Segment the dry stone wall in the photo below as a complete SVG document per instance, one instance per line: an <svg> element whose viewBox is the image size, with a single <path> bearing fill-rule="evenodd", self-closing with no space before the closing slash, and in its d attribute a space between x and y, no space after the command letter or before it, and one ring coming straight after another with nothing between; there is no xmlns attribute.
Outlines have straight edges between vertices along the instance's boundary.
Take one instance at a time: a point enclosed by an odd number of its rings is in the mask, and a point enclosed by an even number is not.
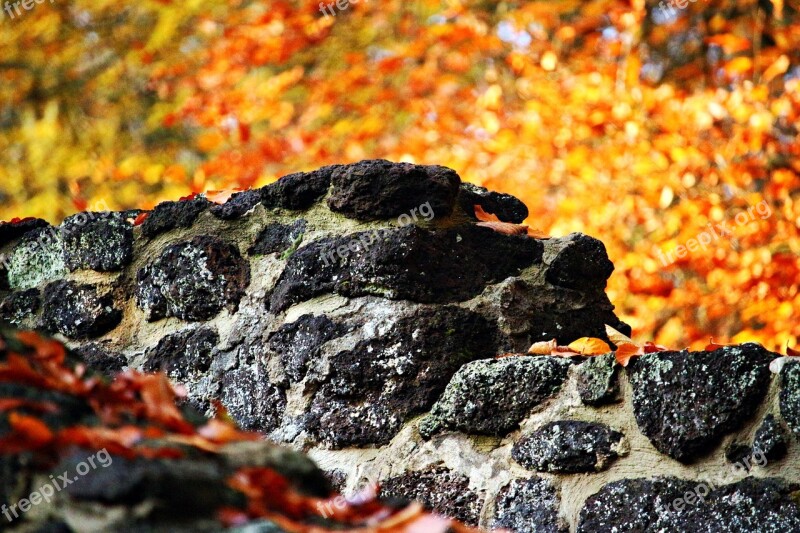
<svg viewBox="0 0 800 533"><path fill-rule="evenodd" d="M605 337L605 323L627 334L631 329L617 318L604 291L613 266L601 241L578 233L550 240L505 234L477 224L474 205L510 223L523 222L529 211L518 199L463 183L455 172L444 167L366 161L290 175L265 188L237 193L221 206L202 197L162 203L144 217L139 211L77 214L55 227L37 219L0 224L0 316L15 326L59 334L91 366L109 374L126 367L163 371L188 389L188 402L209 413L218 398L242 426L307 452L345 493L379 482L385 497L413 498L468 523L520 531L799 531L800 509L796 502L800 479L800 363L787 363L779 376L769 373L769 363L777 356L752 343L703 353L668 352L646 355L622 370L611 354L586 360L522 355L531 343L556 338L562 345L584 336Z"/></svg>

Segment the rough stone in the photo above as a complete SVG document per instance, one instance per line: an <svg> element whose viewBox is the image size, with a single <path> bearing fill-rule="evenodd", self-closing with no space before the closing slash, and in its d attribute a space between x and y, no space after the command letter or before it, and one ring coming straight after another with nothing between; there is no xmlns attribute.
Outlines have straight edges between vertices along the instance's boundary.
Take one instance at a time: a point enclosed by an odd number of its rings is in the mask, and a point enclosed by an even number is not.
<svg viewBox="0 0 800 533"><path fill-rule="evenodd" d="M201 213L212 205L207 199L202 196L196 196L195 198L186 200L162 202L155 207L141 225L142 233L146 238L153 238L160 234L176 228L190 228Z"/></svg>
<svg viewBox="0 0 800 533"><path fill-rule="evenodd" d="M760 425L755 434L752 448L754 454L761 454L770 462L782 460L786 455L788 450L788 439L779 422L772 414L768 414Z"/></svg>
<svg viewBox="0 0 800 533"><path fill-rule="evenodd" d="M555 488L548 480L537 477L526 479L516 479L505 485L496 496L494 516L491 525L493 529L503 528L514 533L568 533L569 529L563 520L559 517L560 499Z"/></svg>
<svg viewBox="0 0 800 533"><path fill-rule="evenodd" d="M456 518L469 525L477 525L482 503L482 499L473 491L469 487L469 480L466 476L452 471L444 467L430 467L424 470L407 472L398 476L381 481L380 494L381 498L398 498L410 501L419 501L429 509L448 517Z"/></svg>
<svg viewBox="0 0 800 533"><path fill-rule="evenodd" d="M456 171L440 166L425 166L406 163L394 163L383 160L368 160L335 169L332 174L333 189L328 201L328 205L332 211L341 213L348 217L365 221L387 219L410 213L427 203L431 206L434 217L449 216L452 212L461 181Z"/></svg>
<svg viewBox="0 0 800 533"><path fill-rule="evenodd" d="M487 212L495 215L502 221L514 223L521 223L528 217L529 213L527 206L519 199L509 194L498 193L470 183L461 183L458 201L461 208L471 219L476 220L474 205L480 205Z"/></svg>
<svg viewBox="0 0 800 533"><path fill-rule="evenodd" d="M521 421L536 407L559 391L565 381L570 363L564 359L553 357L512 356L499 359L486 359L469 363L460 368L447 386L444 392L420 427L421 434L427 438L440 431L449 429L470 433L503 436L516 429Z"/></svg>
<svg viewBox="0 0 800 533"><path fill-rule="evenodd" d="M756 343L748 343L704 352L664 352L648 354L634 360L629 367L633 392L633 406L638 426L658 450L682 462L689 462L713 448L725 434L740 427L753 413L766 394L770 379L768 365L775 356Z"/></svg>
<svg viewBox="0 0 800 533"><path fill-rule="evenodd" d="M262 230L257 237L254 244L248 251L248 255L252 256L257 255L265 255L275 253L283 253L289 251L293 251L302 242L303 236L306 230L306 221L301 219L291 224L281 224L277 223L269 225Z"/></svg>
<svg viewBox="0 0 800 533"><path fill-rule="evenodd" d="M610 276L614 269L613 263L609 260L604 244L597 239L580 233L572 233L561 239L551 239L546 241L544 261L548 267L546 273L546 280L556 286L576 290L591 290L599 286L605 288L606 281Z"/></svg>
<svg viewBox="0 0 800 533"><path fill-rule="evenodd" d="M79 213L69 217L61 224L61 232L64 244L65 265L72 271L79 269L90 269L103 272L118 271L131 262L133 255L133 226L127 221L122 213Z"/></svg>
<svg viewBox="0 0 800 533"><path fill-rule="evenodd" d="M727 461L732 464L739 464L743 466L748 470L750 466L749 460L752 454L753 450L751 447L746 444L739 442L732 442L725 450L725 456Z"/></svg>
<svg viewBox="0 0 800 533"><path fill-rule="evenodd" d="M116 327L121 320L122 314L115 306L113 295L109 292L102 294L97 286L67 281L56 281L46 286L43 292L45 296L42 319L43 325L47 331L56 332L73 339L82 339L98 337L107 333Z"/></svg>
<svg viewBox="0 0 800 533"><path fill-rule="evenodd" d="M777 479L763 479L747 478L737 483L713 489L706 484L673 478L655 478L651 479L624 479L607 484L597 493L587 499L581 512L577 533L624 531L656 532L663 531L698 531L737 533L767 532L778 533L800 530L800 509L790 494L798 488Z"/></svg>
<svg viewBox="0 0 800 533"><path fill-rule="evenodd" d="M261 202L262 198L261 190L247 190L235 193L223 205L214 205L210 211L212 215L222 220L236 220L242 217L254 209Z"/></svg>
<svg viewBox="0 0 800 533"><path fill-rule="evenodd" d="M500 293L499 312L499 319L511 336L514 351L525 352L532 343L556 339L560 345L566 345L579 338L588 336L607 340L605 326L606 324L629 336L632 328L615 316L613 307L604 291L605 280L600 281L591 289L579 291L548 285L533 284L521 279L510 279L504 285Z"/></svg>
<svg viewBox="0 0 800 533"><path fill-rule="evenodd" d="M0 248L18 239L27 233L33 230L47 228L51 225L45 220L37 218L29 217L20 220L5 222L0 222Z"/></svg>
<svg viewBox="0 0 800 533"><path fill-rule="evenodd" d="M780 411L782 417L795 435L800 437L800 361L790 361L783 368L781 374L781 390L779 395Z"/></svg>
<svg viewBox="0 0 800 533"><path fill-rule="evenodd" d="M328 380L315 395L306 422L308 430L319 440L331 447L356 446L387 443L396 433L405 419L428 410L445 388L450 378L464 363L495 354L503 342L496 328L480 314L448 305L438 309L425 307L412 315L400 318L387 334L359 341L353 349L336 353L330 360L331 373Z"/></svg>
<svg viewBox="0 0 800 533"><path fill-rule="evenodd" d="M234 313L250 281L250 264L244 260L235 246L211 236L198 236L189 241L168 246L154 262L138 271L137 278L137 300L139 307L144 310L148 320L153 321L172 316L189 321L200 321L212 319L224 308Z"/></svg>
<svg viewBox="0 0 800 533"><path fill-rule="evenodd" d="M185 381L189 374L196 374L208 371L210 367L213 349L219 342L219 335L212 328L198 328L182 331L165 337L153 348L146 352L146 360L142 369L147 372L164 371L172 378L178 381Z"/></svg>
<svg viewBox="0 0 800 533"><path fill-rule="evenodd" d="M623 435L602 424L588 422L563 420L546 424L517 441L512 450L512 457L525 468L541 472L570 473L595 472L605 470L617 457L626 453L622 448Z"/></svg>
<svg viewBox="0 0 800 533"><path fill-rule="evenodd" d="M20 240L12 252L8 268L8 282L11 289L26 289L36 287L47 281L63 278L67 273L63 255L63 244L60 233L54 228L48 227L27 232Z"/></svg>
<svg viewBox="0 0 800 533"><path fill-rule="evenodd" d="M447 230L429 230L411 225L398 229L356 233L344 237L319 239L299 249L291 256L271 295L270 309L277 313L296 303L330 292L351 296L376 295L391 299L406 299L423 303L446 303L465 300L479 294L486 285L518 274L524 268L541 260L542 242L523 236L503 235L486 228L469 225ZM349 255L338 254L336 249L347 249L352 243L362 243Z"/></svg>
<svg viewBox="0 0 800 533"><path fill-rule="evenodd" d="M619 366L616 361L614 352L590 358L577 368L577 386L580 397L584 404L592 406L599 406L614 402L620 395L618 375Z"/></svg>
<svg viewBox="0 0 800 533"><path fill-rule="evenodd" d="M252 365L232 370L225 373L221 380L221 401L242 428L267 433L274 430L280 425L287 403L285 389L271 382L267 370L257 361Z"/></svg>
<svg viewBox="0 0 800 533"><path fill-rule="evenodd" d="M319 357L322 346L326 342L343 334L347 330L344 326L335 323L325 316L307 314L300 317L294 322L286 324L270 335L269 345L272 350L278 353L285 372L292 382L300 382L305 378L309 362Z"/></svg>
<svg viewBox="0 0 800 533"><path fill-rule="evenodd" d="M28 290L13 292L0 302L0 321L7 321L9 324L17 326L32 318L41 306L41 301L39 289L33 288Z"/></svg>
<svg viewBox="0 0 800 533"><path fill-rule="evenodd" d="M277 181L259 190L261 194L262 202L267 208L281 208L293 210L304 210L309 208L326 195L330 186L332 173L342 165L332 165L310 172L295 173L282 177Z"/></svg>
<svg viewBox="0 0 800 533"><path fill-rule="evenodd" d="M128 364L126 358L122 355L108 350L96 342L77 347L74 351L89 368L111 379L116 374L124 369Z"/></svg>

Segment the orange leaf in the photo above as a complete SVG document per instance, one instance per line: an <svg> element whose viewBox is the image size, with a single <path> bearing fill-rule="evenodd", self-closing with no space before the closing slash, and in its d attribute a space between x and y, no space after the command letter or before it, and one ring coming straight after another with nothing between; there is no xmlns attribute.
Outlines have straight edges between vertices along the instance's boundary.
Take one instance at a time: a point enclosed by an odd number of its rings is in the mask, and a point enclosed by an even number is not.
<svg viewBox="0 0 800 533"><path fill-rule="evenodd" d="M711 338L710 336L709 343L705 348L705 351L714 351L721 348L728 346L736 346L736 344L720 344L715 342L712 336Z"/></svg>
<svg viewBox="0 0 800 533"><path fill-rule="evenodd" d="M786 351L787 356L792 357L800 357L800 350L797 350L792 348L788 346L788 342L787 340Z"/></svg>
<svg viewBox="0 0 800 533"><path fill-rule="evenodd" d="M644 354L643 348L631 343L620 343L615 353L616 360L622 367L627 367L631 359Z"/></svg>
<svg viewBox="0 0 800 533"><path fill-rule="evenodd" d="M569 344L567 347L581 355L599 355L611 352L612 351L608 344L601 339L589 337L583 337Z"/></svg>
<svg viewBox="0 0 800 533"><path fill-rule="evenodd" d="M553 339L549 341L543 341L535 343L530 347L527 353L533 355L551 355L553 351L557 348L557 344L556 339Z"/></svg>
<svg viewBox="0 0 800 533"><path fill-rule="evenodd" d="M240 188L233 188L231 189L215 191L209 191L205 193L206 199L214 203L219 205L224 204L236 193L244 190Z"/></svg>

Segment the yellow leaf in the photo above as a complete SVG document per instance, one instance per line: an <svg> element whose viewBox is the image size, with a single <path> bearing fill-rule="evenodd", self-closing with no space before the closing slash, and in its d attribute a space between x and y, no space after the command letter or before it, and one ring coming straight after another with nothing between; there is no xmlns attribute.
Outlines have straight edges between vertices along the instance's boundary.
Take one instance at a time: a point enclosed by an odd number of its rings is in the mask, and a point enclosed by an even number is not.
<svg viewBox="0 0 800 533"><path fill-rule="evenodd" d="M599 355L611 352L612 351L608 344L601 340L601 339L589 337L583 337L569 344L568 347L575 352L582 355Z"/></svg>

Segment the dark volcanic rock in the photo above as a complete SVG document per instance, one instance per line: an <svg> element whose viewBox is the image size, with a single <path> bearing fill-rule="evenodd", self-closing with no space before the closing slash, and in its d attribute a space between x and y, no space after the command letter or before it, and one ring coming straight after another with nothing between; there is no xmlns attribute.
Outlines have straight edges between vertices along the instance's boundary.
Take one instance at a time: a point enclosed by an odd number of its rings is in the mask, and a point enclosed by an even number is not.
<svg viewBox="0 0 800 533"><path fill-rule="evenodd" d="M751 416L766 394L770 379L768 365L775 356L756 343L748 343L737 346L726 347L710 352L663 352L646 355L634 360L629 367L633 389L633 406L638 426L659 451L683 462L689 462L716 446L725 434L739 427Z"/></svg>
<svg viewBox="0 0 800 533"><path fill-rule="evenodd" d="M357 233L342 237L321 239L297 250L290 258L271 295L270 308L277 313L294 304L332 291L347 296L379 295L391 299L406 299L423 303L444 303L466 300L480 293L486 285L518 274L524 268L540 260L543 247L540 241L523 236L503 235L486 228L469 225L447 230L428 231L413 224L397 229Z"/></svg>
<svg viewBox="0 0 800 533"><path fill-rule="evenodd" d="M19 325L24 321L34 316L41 306L41 300L39 290L35 288L14 292L7 296L0 304L0 321L6 321L10 324L15 325Z"/></svg>
<svg viewBox="0 0 800 533"><path fill-rule="evenodd" d="M513 350L525 352L532 343L557 339L559 345L565 346L582 337L589 336L607 340L605 326L606 324L627 335L631 334L631 328L615 316L613 307L604 291L606 280L598 281L593 289L580 291L549 285L534 285L520 279L513 279L503 285L500 295L500 319L510 334L513 344Z"/></svg>
<svg viewBox="0 0 800 533"><path fill-rule="evenodd" d="M261 190L247 190L235 193L223 205L214 205L210 211L213 216L223 220L235 220L241 218L261 202L262 198Z"/></svg>
<svg viewBox="0 0 800 533"><path fill-rule="evenodd" d="M365 221L387 219L410 213L426 203L430 205L434 217L449 216L452 212L461 181L457 173L451 169L440 166L425 166L406 163L394 163L384 160L369 160L336 168L332 174L333 189L328 201L328 205L332 211L343 213L347 217Z"/></svg>
<svg viewBox="0 0 800 533"><path fill-rule="evenodd" d="M560 499L555 489L549 481L538 477L533 477L528 479L515 479L503 487L496 497L494 516L491 526L493 530L503 528L515 533L569 533L569 528L559 517Z"/></svg>
<svg viewBox="0 0 800 533"><path fill-rule="evenodd" d="M46 330L60 333L68 338L79 339L98 337L107 333L116 327L121 320L122 314L116 307L111 293L101 294L96 286L65 281L57 281L48 285L44 290L45 299L43 307L42 323Z"/></svg>
<svg viewBox="0 0 800 533"><path fill-rule="evenodd" d="M29 217L20 220L7 222L0 222L0 248L21 237L30 231L37 229L49 227L50 225L47 221L42 219Z"/></svg>
<svg viewBox="0 0 800 533"><path fill-rule="evenodd" d="M558 392L564 383L570 363L564 359L553 357L512 356L499 359L488 359L472 362L461 367L447 386L444 392L420 427L421 434L427 438L440 431L450 429L470 433L503 436L516 429L521 421L537 406Z"/></svg>
<svg viewBox="0 0 800 533"><path fill-rule="evenodd" d="M331 357L331 377L315 395L306 423L309 430L319 440L332 447L356 446L388 443L407 417L423 412L429 408L445 388L450 378L464 363L495 354L501 341L497 328L479 314L456 307L449 306L437 309L425 308L412 315L399 319L388 334L359 341L353 350L343 351Z"/></svg>
<svg viewBox="0 0 800 533"><path fill-rule="evenodd" d="M277 181L259 190L262 198L262 203L268 208L278 207L293 210L301 210L308 209L326 194L330 186L332 173L342 165L325 166L315 171L305 173L303 172L290 174L281 178Z"/></svg>
<svg viewBox="0 0 800 533"><path fill-rule="evenodd" d="M751 447L746 444L734 442L732 443L726 448L725 453L726 460L730 463L735 464L740 464L748 470L750 465L749 460L753 451Z"/></svg>
<svg viewBox="0 0 800 533"><path fill-rule="evenodd" d="M185 380L189 374L195 374L205 372L210 368L213 350L219 342L219 335L211 328L198 328L183 331L167 336L160 340L157 346L147 351L143 370L147 372L164 371L171 377L179 381Z"/></svg>
<svg viewBox="0 0 800 533"><path fill-rule="evenodd" d="M381 498L398 498L410 501L419 501L429 509L448 517L456 518L469 525L477 525L482 504L482 499L473 491L469 487L469 478L443 467L430 467L424 470L407 472L399 476L385 480L381 482L380 494Z"/></svg>
<svg viewBox="0 0 800 533"><path fill-rule="evenodd" d="M596 357L591 357L577 368L577 386L580 397L584 404L594 406L604 405L615 401L619 395L619 382L617 374L619 367L616 361L614 352Z"/></svg>
<svg viewBox="0 0 800 533"><path fill-rule="evenodd" d="M190 200L163 202L157 205L144 221L141 227L143 235L148 238L152 238L167 231L177 228L190 228L201 213L212 205L207 199L201 196L198 196Z"/></svg>
<svg viewBox="0 0 800 533"><path fill-rule="evenodd" d="M127 364L126 358L122 355L107 350L102 346L96 343L92 343L76 348L75 352L89 368L107 377L112 377L123 369Z"/></svg>
<svg viewBox="0 0 800 533"><path fill-rule="evenodd" d="M131 262L133 255L133 226L127 221L122 213L79 213L69 217L60 225L64 246L65 264L72 271L79 269L90 269L103 272L118 271Z"/></svg>
<svg viewBox="0 0 800 533"><path fill-rule="evenodd" d="M604 470L620 455L625 453L621 450L623 435L602 424L566 420L548 423L517 441L512 450L512 457L525 468L541 472L569 473L594 472Z"/></svg>
<svg viewBox="0 0 800 533"><path fill-rule="evenodd" d="M480 205L487 212L495 215L502 221L514 223L521 223L528 217L529 213L527 206L520 200L511 195L495 192L470 183L461 183L458 199L461 209L472 219L476 221L474 205Z"/></svg>
<svg viewBox="0 0 800 533"><path fill-rule="evenodd" d="M781 372L780 411L782 417L795 435L800 437L800 361L794 361L790 360L783 368Z"/></svg>
<svg viewBox="0 0 800 533"><path fill-rule="evenodd" d="M577 533L593 533L623 531L652 532L667 531L745 533L762 532L780 533L800 530L800 509L789 494L798 487L788 485L780 480L747 478L739 482L712 490L708 484L670 478L628 479L612 482L587 499L581 512Z"/></svg>
<svg viewBox="0 0 800 533"><path fill-rule="evenodd" d="M322 346L326 342L343 334L346 330L343 326L336 324L324 315L315 316L307 313L294 322L284 325L270 336L269 341L270 348L279 354L285 372L291 381L296 382L302 381L306 374L309 362L318 357Z"/></svg>
<svg viewBox="0 0 800 533"><path fill-rule="evenodd" d="M248 251L248 255L263 255L275 253L282 253L297 245L301 242L306 229L306 221L301 219L291 224L270 224L261 231L252 247Z"/></svg>
<svg viewBox="0 0 800 533"><path fill-rule="evenodd" d="M250 282L250 268L248 262L243 259L235 246L211 236L198 236L190 241L168 246L154 262L140 270L137 275L137 303L145 312L150 322L171 316L190 321L210 320L226 307L232 312L236 310L239 302Z"/></svg>
<svg viewBox="0 0 800 533"><path fill-rule="evenodd" d="M254 365L227 371L221 380L222 394L222 402L240 426L244 429L257 431L265 433L274 430L279 426L286 408L286 393L284 389L271 382L267 370L257 361Z"/></svg>
<svg viewBox="0 0 800 533"><path fill-rule="evenodd" d="M562 239L551 239L546 242L544 261L548 268L546 274L546 280L553 285L578 290L590 290L599 286L605 288L606 281L610 276L614 269L613 263L609 260L604 244L599 240L580 233L572 233Z"/></svg>
<svg viewBox="0 0 800 533"><path fill-rule="evenodd" d="M786 456L788 449L788 441L783 429L778 421L772 414L768 414L765 418L755 434L752 449L754 455L761 453L766 460L771 462L781 460Z"/></svg>

